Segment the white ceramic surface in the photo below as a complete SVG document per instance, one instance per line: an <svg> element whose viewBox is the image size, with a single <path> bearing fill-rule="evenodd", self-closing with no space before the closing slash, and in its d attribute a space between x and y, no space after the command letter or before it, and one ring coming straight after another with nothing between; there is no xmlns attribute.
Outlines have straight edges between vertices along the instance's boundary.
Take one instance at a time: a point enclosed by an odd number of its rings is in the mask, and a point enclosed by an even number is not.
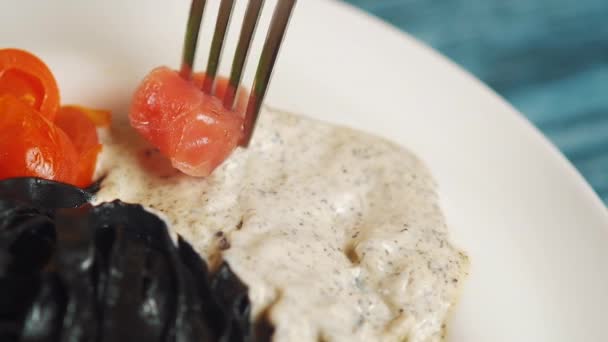
<svg viewBox="0 0 608 342"><path fill-rule="evenodd" d="M490 341L586 341L608 341L608 331L605 326L608 303L608 212L581 177L554 147L515 110L478 81L424 45L376 20L338 2L315 0L300 0L271 85L268 101L273 105L328 121L345 124L388 137L415 151L429 166L437 180L442 204L455 242L468 252L472 261L471 274L449 326L449 341L485 342ZM159 64L178 65L189 0L131 0L77 1L0 0L0 46L12 46L29 49L44 58L56 73L65 102L75 102L114 109L115 115L124 114L131 90L148 69ZM201 35L201 50L206 50L211 20L207 20ZM211 14L219 1L212 1L206 14ZM270 20L267 10L262 19L262 27ZM232 29L229 42L234 42L236 30ZM246 1L238 0L240 14ZM251 80L251 67L246 79Z"/></svg>

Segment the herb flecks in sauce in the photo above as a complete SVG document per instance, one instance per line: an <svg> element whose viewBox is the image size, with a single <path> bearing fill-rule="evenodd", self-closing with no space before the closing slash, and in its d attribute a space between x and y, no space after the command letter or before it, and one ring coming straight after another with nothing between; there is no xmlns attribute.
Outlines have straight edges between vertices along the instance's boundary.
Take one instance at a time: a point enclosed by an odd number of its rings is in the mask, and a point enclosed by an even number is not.
<svg viewBox="0 0 608 342"><path fill-rule="evenodd" d="M459 288L466 273L468 258L449 242L447 229L437 202L434 183L427 169L412 153L381 138L272 110L266 109L261 114L253 141L248 150L238 150L210 176L204 179L195 179L180 175L164 179L142 168L134 156L148 147L126 125L116 124L112 138L106 140L101 162L108 175L99 194L99 200L121 199L154 207L166 220L173 231L182 235L213 265L223 258L249 287L255 318L263 314L275 324L275 341L315 341L320 336L333 341L366 341L407 339L411 342L442 340L442 326L458 296ZM230 249L219 249L215 233L220 230L229 238Z"/></svg>

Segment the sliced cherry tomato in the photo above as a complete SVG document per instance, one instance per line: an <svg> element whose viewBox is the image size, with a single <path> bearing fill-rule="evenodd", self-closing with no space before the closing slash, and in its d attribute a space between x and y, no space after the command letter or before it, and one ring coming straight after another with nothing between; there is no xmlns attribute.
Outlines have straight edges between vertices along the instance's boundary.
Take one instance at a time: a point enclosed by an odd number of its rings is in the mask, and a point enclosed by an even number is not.
<svg viewBox="0 0 608 342"><path fill-rule="evenodd" d="M244 102L240 101L246 94L240 95L236 111L226 110L218 96L211 96L202 92L199 87L202 75L196 75L194 83L181 78L177 72L162 66L153 70L143 81L135 92L130 112L130 121L132 126L146 139L170 159L174 167L191 176L207 176L220 164L225 160L236 147L242 135ZM218 95L226 89L226 80L219 80L217 90Z"/></svg>
<svg viewBox="0 0 608 342"><path fill-rule="evenodd" d="M53 121L59 106L60 100L59 92L55 78L47 66L40 59L28 52L17 49L0 49L0 95L11 94L21 101L27 104L38 111L49 120Z"/></svg>
<svg viewBox="0 0 608 342"><path fill-rule="evenodd" d="M99 140L95 124L90 118L87 112L94 112L94 111L75 106L66 106L60 108L56 117L55 124L64 131L71 140L75 148L78 155L78 162L74 167L77 171L76 177L73 184L80 187L85 187L91 184L96 166L97 157L102 147Z"/></svg>
<svg viewBox="0 0 608 342"><path fill-rule="evenodd" d="M72 184L76 176L75 166L77 162L77 152L69 137L61 130L34 109L10 93L9 95L0 96L0 179L29 176L43 178Z"/></svg>

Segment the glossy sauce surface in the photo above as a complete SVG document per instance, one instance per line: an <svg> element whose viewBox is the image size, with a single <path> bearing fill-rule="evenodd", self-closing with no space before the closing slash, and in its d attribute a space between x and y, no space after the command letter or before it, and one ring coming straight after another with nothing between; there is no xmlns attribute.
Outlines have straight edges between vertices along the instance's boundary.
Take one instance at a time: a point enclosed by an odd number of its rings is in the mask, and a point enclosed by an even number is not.
<svg viewBox="0 0 608 342"><path fill-rule="evenodd" d="M160 154L142 141L126 122L116 121L111 134L103 137L104 145L98 172L106 176L97 198L98 202L120 199L127 202L141 203L165 218L173 231L182 235L214 266L224 258L249 287L255 315L268 315L276 327L274 341L374 341L378 340L441 341L450 309L455 303L469 263L466 255L451 244L435 191L435 185L427 169L412 153L386 140L353 130L266 108L262 113L250 149L238 150L207 179L190 178L174 170Z"/></svg>

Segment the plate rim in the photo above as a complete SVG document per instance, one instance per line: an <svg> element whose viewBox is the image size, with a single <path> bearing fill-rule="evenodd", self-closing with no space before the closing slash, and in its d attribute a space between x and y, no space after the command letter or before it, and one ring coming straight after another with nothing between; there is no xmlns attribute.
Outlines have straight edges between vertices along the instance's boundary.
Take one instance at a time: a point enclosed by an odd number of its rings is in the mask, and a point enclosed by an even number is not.
<svg viewBox="0 0 608 342"><path fill-rule="evenodd" d="M353 16L359 16L361 20L372 22L386 32L400 39L407 39L409 44L414 43L419 49L423 49L428 54L434 55L434 57L452 69L452 71L458 73L467 78L467 82L474 85L503 106L509 109L519 122L523 129L527 130L543 147L548 154L557 161L576 179L584 193L589 197L590 203L596 207L601 212L605 212L606 223L608 224L608 208L603 202L589 183L575 166L551 140L519 110L505 98L499 94L488 85L464 68L448 57L425 42L419 39L407 32L384 20L349 3L338 0L330 0L329 2L338 7L342 7L341 10L349 11Z"/></svg>

